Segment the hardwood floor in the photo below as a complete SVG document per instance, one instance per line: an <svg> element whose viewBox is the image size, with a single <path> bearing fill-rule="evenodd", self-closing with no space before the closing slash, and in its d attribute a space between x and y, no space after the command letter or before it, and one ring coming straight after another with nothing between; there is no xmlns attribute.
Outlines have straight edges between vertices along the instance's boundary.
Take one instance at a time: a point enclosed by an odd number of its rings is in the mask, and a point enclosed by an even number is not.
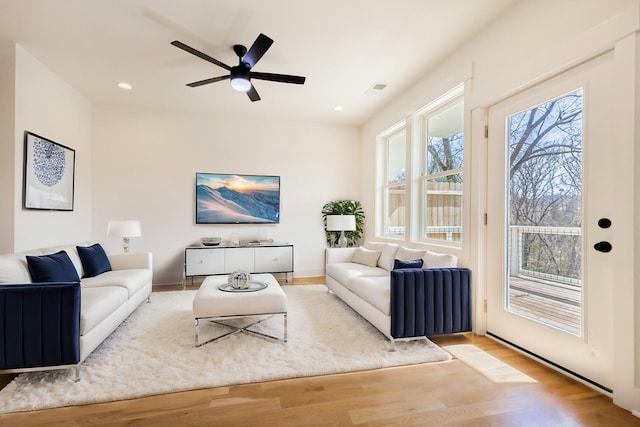
<svg viewBox="0 0 640 427"><path fill-rule="evenodd" d="M433 341L440 345L472 343L537 380L536 384L496 384L457 360L453 361L341 374L199 390L154 396L130 400L13 414L0 415L0 426L317 426L532 426L640 426L640 420L612 403L611 399L540 364L488 338L467 334L435 337Z"/></svg>

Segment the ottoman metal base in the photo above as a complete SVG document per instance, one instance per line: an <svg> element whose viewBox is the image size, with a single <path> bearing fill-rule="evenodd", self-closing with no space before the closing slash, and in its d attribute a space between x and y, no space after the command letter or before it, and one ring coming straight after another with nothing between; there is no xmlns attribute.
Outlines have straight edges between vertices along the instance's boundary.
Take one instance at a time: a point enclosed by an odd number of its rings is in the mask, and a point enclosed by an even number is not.
<svg viewBox="0 0 640 427"><path fill-rule="evenodd" d="M267 339L279 341L283 342L287 342L287 315L286 311L281 313L272 313L261 315L257 315L255 314L242 316L242 315L211 318L195 318L195 346L200 347L206 344L217 341L235 334L241 332ZM249 329L249 328L262 322L272 317L274 315L283 315L283 337L273 336ZM203 342L199 342L198 326L200 320L206 321L233 329L229 332ZM237 318L258 317L260 316L269 316L251 323L248 325L241 327L224 323L222 321Z"/></svg>

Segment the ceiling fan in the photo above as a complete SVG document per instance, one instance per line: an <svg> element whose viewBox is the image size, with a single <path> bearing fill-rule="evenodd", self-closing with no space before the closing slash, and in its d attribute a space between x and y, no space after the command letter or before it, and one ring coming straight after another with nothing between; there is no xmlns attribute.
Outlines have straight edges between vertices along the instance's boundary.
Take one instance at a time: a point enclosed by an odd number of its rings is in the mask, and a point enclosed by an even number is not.
<svg viewBox="0 0 640 427"><path fill-rule="evenodd" d="M196 87L228 79L230 79L232 88L238 91L246 92L252 103L261 99L255 88L251 82L251 78L255 79L297 84L304 84L306 77L299 76L269 73L253 72L251 70L273 43L272 39L261 33L258 36L248 51L246 47L242 45L234 45L233 49L239 59L238 65L234 66L230 66L195 49L177 40L170 43L183 50L229 71L231 74L211 78L187 84L190 87Z"/></svg>

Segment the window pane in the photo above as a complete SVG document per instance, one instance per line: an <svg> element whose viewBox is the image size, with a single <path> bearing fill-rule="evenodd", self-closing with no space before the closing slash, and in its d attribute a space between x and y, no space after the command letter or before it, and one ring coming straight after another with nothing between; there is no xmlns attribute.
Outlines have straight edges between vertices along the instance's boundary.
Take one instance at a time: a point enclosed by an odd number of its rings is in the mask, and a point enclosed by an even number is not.
<svg viewBox="0 0 640 427"><path fill-rule="evenodd" d="M387 204L385 226L385 235L404 235L405 231L405 185L397 185L399 186L394 186L387 189Z"/></svg>
<svg viewBox="0 0 640 427"><path fill-rule="evenodd" d="M434 174L450 170L461 168L463 163L463 150L464 146L463 125L463 102L460 102L440 112L426 118L427 131L426 166L425 170L427 175Z"/></svg>
<svg viewBox="0 0 640 427"><path fill-rule="evenodd" d="M425 223L424 238L447 241L461 241L462 233L462 217L463 177L461 173L425 180L425 198L426 202L425 213Z"/></svg>
<svg viewBox="0 0 640 427"><path fill-rule="evenodd" d="M388 138L387 143L387 183L396 182L404 182L406 178L406 132L404 129Z"/></svg>

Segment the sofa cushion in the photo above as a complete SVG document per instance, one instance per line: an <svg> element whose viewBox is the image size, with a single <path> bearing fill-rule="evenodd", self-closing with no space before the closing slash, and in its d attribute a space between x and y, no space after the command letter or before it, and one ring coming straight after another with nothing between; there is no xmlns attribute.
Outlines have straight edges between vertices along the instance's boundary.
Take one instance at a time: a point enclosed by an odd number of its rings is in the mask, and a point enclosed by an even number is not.
<svg viewBox="0 0 640 427"><path fill-rule="evenodd" d="M390 316L390 278L388 274L383 277L357 277L348 281L346 287L361 298L369 303L385 314Z"/></svg>
<svg viewBox="0 0 640 427"><path fill-rule="evenodd" d="M334 263L326 265L326 274L336 280L343 285L347 283L351 278L363 276L371 276L375 277L380 276L388 276L389 274L386 270L376 267L371 267L364 265L350 262L348 263Z"/></svg>
<svg viewBox="0 0 640 427"><path fill-rule="evenodd" d="M452 254L438 253L430 251L426 251L426 253L423 258L423 268L457 268L457 256Z"/></svg>
<svg viewBox="0 0 640 427"><path fill-rule="evenodd" d="M103 273L97 276L85 278L82 281L82 287L87 287L118 286L124 288L128 291L128 296L129 298L150 283L152 276L151 270L145 269L130 269L128 270L114 270Z"/></svg>
<svg viewBox="0 0 640 427"><path fill-rule="evenodd" d="M0 283L30 283L31 279L26 260L25 255L40 255L42 252L33 251L25 253L12 253L0 255Z"/></svg>
<svg viewBox="0 0 640 427"><path fill-rule="evenodd" d="M71 260L77 272L79 277L83 277L84 273L82 265L80 258L76 249L76 245L58 245L60 246L55 246L43 248L39 249L40 254L50 254L55 253L61 251L65 251ZM90 244L87 242L79 242L78 245L82 245L84 246Z"/></svg>
<svg viewBox="0 0 640 427"><path fill-rule="evenodd" d="M375 267L381 254L381 251L371 250L360 247L355 251L351 261L354 263L360 264L372 267Z"/></svg>
<svg viewBox="0 0 640 427"><path fill-rule="evenodd" d="M395 259L394 264L394 270L398 269L415 268L422 268L423 263L423 259L417 259L406 261L398 259Z"/></svg>
<svg viewBox="0 0 640 427"><path fill-rule="evenodd" d="M60 251L53 254L38 256L26 256L27 263L32 282L36 283L43 282L79 282L80 280L76 269L66 251Z"/></svg>
<svg viewBox="0 0 640 427"><path fill-rule="evenodd" d="M83 267L85 276L88 277L93 277L105 272L112 270L109 260L104 250L100 244L97 243L90 246L77 246L76 248Z"/></svg>
<svg viewBox="0 0 640 427"><path fill-rule="evenodd" d="M398 249L398 245L389 243L377 242L365 242L364 248L371 250L375 250L382 251L379 260L378 258L377 266L383 268L388 271L390 271L393 269L393 265L396 253Z"/></svg>
<svg viewBox="0 0 640 427"><path fill-rule="evenodd" d="M125 288L117 286L112 286L94 287L88 288L83 286L81 289L81 305L80 334L84 335L94 328L126 302L128 298L128 293Z"/></svg>
<svg viewBox="0 0 640 427"><path fill-rule="evenodd" d="M400 247L396 253L395 258L401 260L406 261L418 259L423 258L426 253L426 250L418 250L404 247Z"/></svg>

